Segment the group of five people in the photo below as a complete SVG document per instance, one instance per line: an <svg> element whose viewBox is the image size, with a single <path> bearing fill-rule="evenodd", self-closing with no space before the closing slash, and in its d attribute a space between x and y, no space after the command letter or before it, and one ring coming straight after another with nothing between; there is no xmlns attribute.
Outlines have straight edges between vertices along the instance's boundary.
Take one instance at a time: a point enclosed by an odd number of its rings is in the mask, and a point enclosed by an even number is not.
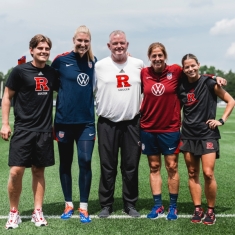
<svg viewBox="0 0 235 235"><path fill-rule="evenodd" d="M1 137L7 141L11 135L9 116L11 99L14 98L14 112L15 118L14 133L11 138L9 158L10 174L8 185L10 208L9 218L5 229L16 228L21 221L18 208L22 185L22 178L26 167L31 167L34 198L34 209L32 220L36 226L44 226L48 224L43 215L42 206L45 187L44 171L46 167L54 164L53 141L52 131L58 144L60 164L59 169L60 179L66 207L60 219L69 219L74 213L72 193L72 178L71 169L75 142L77 147L79 171L78 182L80 197L79 213L82 224L92 222L88 213L88 201L92 180L91 161L96 133L94 109L94 96L96 101L98 148L100 159L99 203L101 207L100 218L107 218L113 211L114 193L118 161L118 154L120 150L121 162L123 212L133 217L141 216L135 207L138 197L138 169L141 152L147 156L150 170L150 184L153 196L154 205L147 218L154 219L164 215L164 207L162 202L161 155L164 155L165 166L168 174L168 184L170 203L167 215L168 220L178 219L177 202L179 188L178 155L181 150L184 154L189 176L189 187L195 209L191 222L197 223L214 224L216 219L214 211L216 190L214 171L215 160L218 156L219 148L218 141L220 137L218 127L226 121L234 106L234 99L220 87L227 82L219 77L216 83L211 76L200 76L199 71L200 64L195 56L191 54L185 55L182 60L182 68L178 65L166 65L167 53L163 43L154 43L149 46L147 54L151 64L146 68L143 61L129 56L127 52L129 43L124 32L119 30L113 31L109 37L108 47L112 55L97 62L91 48L91 35L87 26L79 26L73 37L74 49L57 56L50 67L46 65L52 45L50 39L42 35L36 35L31 40L29 46L33 61L14 68L7 81L2 102L2 122ZM201 160L205 183L205 191L208 207L205 217L201 204L201 188L199 180L200 158ZM228 103L220 121L216 120L216 96ZM54 125L54 130L52 130L52 97L54 89L58 92ZM181 120L181 106L183 110L182 134L180 134Z"/></svg>

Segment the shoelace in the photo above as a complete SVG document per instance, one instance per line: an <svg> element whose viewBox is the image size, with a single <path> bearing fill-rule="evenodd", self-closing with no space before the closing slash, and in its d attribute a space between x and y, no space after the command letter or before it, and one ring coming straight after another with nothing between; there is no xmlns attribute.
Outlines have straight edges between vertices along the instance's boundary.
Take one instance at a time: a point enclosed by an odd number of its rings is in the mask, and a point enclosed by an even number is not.
<svg viewBox="0 0 235 235"><path fill-rule="evenodd" d="M66 206L65 211L64 209L64 213L66 213L66 214L71 210L73 210L73 208L69 206Z"/></svg>
<svg viewBox="0 0 235 235"><path fill-rule="evenodd" d="M177 210L176 208L172 207L170 207L169 210L170 213L175 214Z"/></svg>
<svg viewBox="0 0 235 235"><path fill-rule="evenodd" d="M86 210L79 208L79 212L83 214L84 214L85 217L88 217L88 212Z"/></svg>
<svg viewBox="0 0 235 235"><path fill-rule="evenodd" d="M43 221L44 220L43 213L41 209L38 209L34 210L34 213L37 220L40 219L38 220Z"/></svg>
<svg viewBox="0 0 235 235"><path fill-rule="evenodd" d="M196 208L194 214L194 215L199 216L202 214L202 210L201 210L198 208Z"/></svg>
<svg viewBox="0 0 235 235"><path fill-rule="evenodd" d="M207 212L207 216L211 218L212 220L214 216L214 214L213 210L208 210Z"/></svg>

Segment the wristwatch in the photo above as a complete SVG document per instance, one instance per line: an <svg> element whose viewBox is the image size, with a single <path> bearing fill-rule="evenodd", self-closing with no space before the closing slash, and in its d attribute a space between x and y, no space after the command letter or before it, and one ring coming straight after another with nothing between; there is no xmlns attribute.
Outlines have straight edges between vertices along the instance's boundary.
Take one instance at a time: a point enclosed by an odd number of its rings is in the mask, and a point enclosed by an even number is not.
<svg viewBox="0 0 235 235"><path fill-rule="evenodd" d="M223 126L224 124L224 120L222 118L218 120Z"/></svg>

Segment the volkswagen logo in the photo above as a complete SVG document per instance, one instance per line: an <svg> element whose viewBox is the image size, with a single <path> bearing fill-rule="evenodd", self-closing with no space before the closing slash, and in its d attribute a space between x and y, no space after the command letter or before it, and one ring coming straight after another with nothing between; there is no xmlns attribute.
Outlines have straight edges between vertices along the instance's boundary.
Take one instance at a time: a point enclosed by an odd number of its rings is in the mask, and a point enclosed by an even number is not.
<svg viewBox="0 0 235 235"><path fill-rule="evenodd" d="M152 93L156 96L160 96L164 93L165 89L164 85L160 83L155 83L152 87L151 89Z"/></svg>
<svg viewBox="0 0 235 235"><path fill-rule="evenodd" d="M78 84L82 86L86 86L89 82L89 76L88 75L84 73L80 73L77 78L77 80Z"/></svg>

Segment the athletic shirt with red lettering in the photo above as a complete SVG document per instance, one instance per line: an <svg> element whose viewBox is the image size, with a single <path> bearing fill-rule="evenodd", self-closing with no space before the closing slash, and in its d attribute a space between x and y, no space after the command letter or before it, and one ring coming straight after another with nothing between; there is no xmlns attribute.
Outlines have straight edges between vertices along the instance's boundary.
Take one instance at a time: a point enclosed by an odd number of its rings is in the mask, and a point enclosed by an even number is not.
<svg viewBox="0 0 235 235"><path fill-rule="evenodd" d="M52 131L52 114L53 94L53 90L57 89L58 83L58 74L54 69L47 65L43 68L39 68L35 67L29 62L24 64L16 66L11 72L5 86L16 92L13 99L14 103L14 110L15 120L14 129L18 129L31 131L44 132L48 132Z"/></svg>
<svg viewBox="0 0 235 235"><path fill-rule="evenodd" d="M179 131L181 124L180 106L180 102L177 95L177 91L178 85L182 72L182 68L175 64L173 65L166 65L166 66L163 72L158 74L154 72L153 68L149 67L142 69L141 73L141 77L143 96L143 101L141 107L141 127L144 131L149 132L157 133L174 132Z"/></svg>
<svg viewBox="0 0 235 235"><path fill-rule="evenodd" d="M106 57L95 64L96 87L95 91L96 95L96 109L97 115L108 119L114 122L118 122L122 121L131 120L139 113L141 100L142 100L141 93L141 85L140 74L141 70L144 66L143 61L132 57L128 57L126 62L122 64L118 64L113 61L110 57Z"/></svg>
<svg viewBox="0 0 235 235"><path fill-rule="evenodd" d="M214 91L214 88L217 82L207 77L207 76L202 75L198 80L192 83L189 83L187 78L182 79L182 82L179 88L179 97L183 105L183 118L181 135L181 139L189 139L193 140L204 139L221 139L218 127L214 129L209 128L208 124L206 124L207 120L216 118L217 96Z"/></svg>

